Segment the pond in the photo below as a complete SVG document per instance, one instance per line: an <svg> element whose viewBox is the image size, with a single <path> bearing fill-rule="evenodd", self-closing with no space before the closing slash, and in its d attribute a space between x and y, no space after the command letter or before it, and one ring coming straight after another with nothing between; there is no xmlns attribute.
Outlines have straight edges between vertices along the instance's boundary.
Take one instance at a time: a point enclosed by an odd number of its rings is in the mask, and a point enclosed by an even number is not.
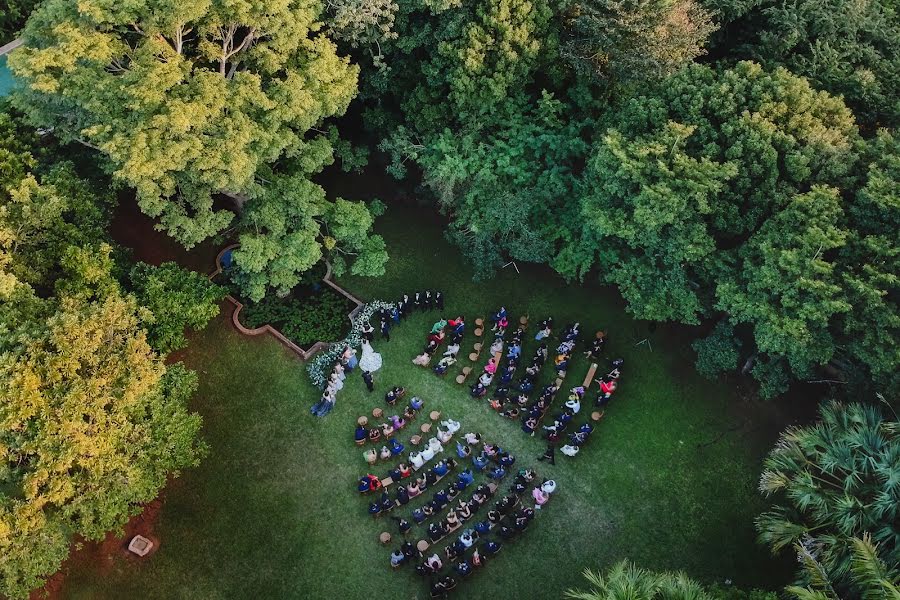
<svg viewBox="0 0 900 600"><path fill-rule="evenodd" d="M7 95L12 89L14 85L14 80L10 71L7 65L7 58L5 55L0 57L0 97Z"/></svg>

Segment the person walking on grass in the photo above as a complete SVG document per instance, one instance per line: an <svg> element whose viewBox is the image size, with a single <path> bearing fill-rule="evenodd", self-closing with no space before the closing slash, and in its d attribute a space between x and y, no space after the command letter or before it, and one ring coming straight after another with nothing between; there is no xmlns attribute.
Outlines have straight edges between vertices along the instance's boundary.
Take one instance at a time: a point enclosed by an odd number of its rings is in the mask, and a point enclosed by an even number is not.
<svg viewBox="0 0 900 600"><path fill-rule="evenodd" d="M374 392L374 378L371 372L367 371L362 371L362 377L369 392Z"/></svg>

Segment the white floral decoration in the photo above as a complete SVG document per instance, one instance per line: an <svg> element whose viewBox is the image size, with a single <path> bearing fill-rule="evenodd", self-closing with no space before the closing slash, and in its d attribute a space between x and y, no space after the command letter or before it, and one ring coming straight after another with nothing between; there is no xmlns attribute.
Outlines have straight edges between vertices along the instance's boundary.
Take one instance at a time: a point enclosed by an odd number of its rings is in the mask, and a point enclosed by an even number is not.
<svg viewBox="0 0 900 600"><path fill-rule="evenodd" d="M346 346L357 348L361 345L363 325L368 322L375 313L385 309L391 310L395 309L395 304L379 300L375 300L366 304L356 313L351 322L351 330L344 339L330 344L327 349L319 353L307 366L307 372L313 384L320 389L324 389L335 364Z"/></svg>

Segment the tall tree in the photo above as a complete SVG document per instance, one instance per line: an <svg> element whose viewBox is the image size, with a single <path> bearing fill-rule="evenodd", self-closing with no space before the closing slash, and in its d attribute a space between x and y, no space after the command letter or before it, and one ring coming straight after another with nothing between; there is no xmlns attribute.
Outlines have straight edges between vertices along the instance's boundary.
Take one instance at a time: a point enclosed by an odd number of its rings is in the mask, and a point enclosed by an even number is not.
<svg viewBox="0 0 900 600"><path fill-rule="evenodd" d="M794 547L802 565L814 561L816 569L800 571L798 583L801 587L817 583L812 576L817 573L843 596L858 597L861 591L854 577L854 538L871 539L870 549L884 565L900 565L900 428L897 421L886 419L874 405L831 403L821 407L819 421L807 426L785 430L765 461L759 487L762 493L776 498L778 504L758 518L759 539L775 552Z"/></svg>
<svg viewBox="0 0 900 600"><path fill-rule="evenodd" d="M139 505L154 499L170 474L197 463L203 451L197 440L201 417L187 412L186 401L196 387L196 377L179 366L165 367L146 341L133 299L111 294L99 302L64 298L37 335L17 338L0 356L0 449L3 461L0 501L0 593L20 598L58 568L73 533L97 540L118 527L139 510Z"/></svg>
<svg viewBox="0 0 900 600"><path fill-rule="evenodd" d="M798 0L790 2L775 0L703 0L706 6L719 13L724 26L717 50L720 54L759 61L769 68L784 66L794 73L807 78L818 88L843 97L861 123L872 129L876 127L896 127L900 121L900 21L897 17L897 5L889 0Z"/></svg>
<svg viewBox="0 0 900 600"><path fill-rule="evenodd" d="M10 57L10 65L23 83L17 103L36 125L50 127L65 140L79 140L100 149L109 157L116 178L136 188L143 212L160 219L160 225L188 248L230 225L233 213L214 207L214 196L221 192L251 196L259 193L260 183L254 178L261 166L301 153L312 130L327 117L344 113L355 92L358 69L337 55L334 44L319 32L318 3L305 0L247 1L206 0L179 3L162 0L131 2L46 0L32 16L24 32L27 46Z"/></svg>
<svg viewBox="0 0 900 600"><path fill-rule="evenodd" d="M715 29L711 13L693 0L575 0L567 11L567 28L561 52L579 72L625 88L670 76L703 54L705 41Z"/></svg>
<svg viewBox="0 0 900 600"><path fill-rule="evenodd" d="M154 350L164 355L186 346L185 329L200 330L219 313L218 303L225 296L225 290L221 287L211 283L209 279L201 274L187 270L170 261L157 267L143 263L136 264L129 273L131 287L140 305L150 311L142 316L142 323L147 331L148 342Z"/></svg>

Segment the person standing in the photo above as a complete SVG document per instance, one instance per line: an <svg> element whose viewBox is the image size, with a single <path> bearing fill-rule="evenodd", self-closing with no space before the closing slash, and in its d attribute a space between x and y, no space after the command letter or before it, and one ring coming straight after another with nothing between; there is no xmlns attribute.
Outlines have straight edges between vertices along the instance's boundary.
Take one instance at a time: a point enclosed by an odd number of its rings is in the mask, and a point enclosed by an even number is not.
<svg viewBox="0 0 900 600"><path fill-rule="evenodd" d="M380 326L381 330L382 339L389 341L390 339L390 320L386 318L382 318Z"/></svg>
<svg viewBox="0 0 900 600"><path fill-rule="evenodd" d="M436 291L434 295L434 304L438 310L443 311L444 309L444 302L443 293L440 291Z"/></svg>
<svg viewBox="0 0 900 600"><path fill-rule="evenodd" d="M362 377L369 392L374 392L374 378L371 372L367 371L362 371Z"/></svg>
<svg viewBox="0 0 900 600"><path fill-rule="evenodd" d="M553 444L549 444L546 451L542 456L537 459L541 461L548 460L551 465L555 465L555 447Z"/></svg>

